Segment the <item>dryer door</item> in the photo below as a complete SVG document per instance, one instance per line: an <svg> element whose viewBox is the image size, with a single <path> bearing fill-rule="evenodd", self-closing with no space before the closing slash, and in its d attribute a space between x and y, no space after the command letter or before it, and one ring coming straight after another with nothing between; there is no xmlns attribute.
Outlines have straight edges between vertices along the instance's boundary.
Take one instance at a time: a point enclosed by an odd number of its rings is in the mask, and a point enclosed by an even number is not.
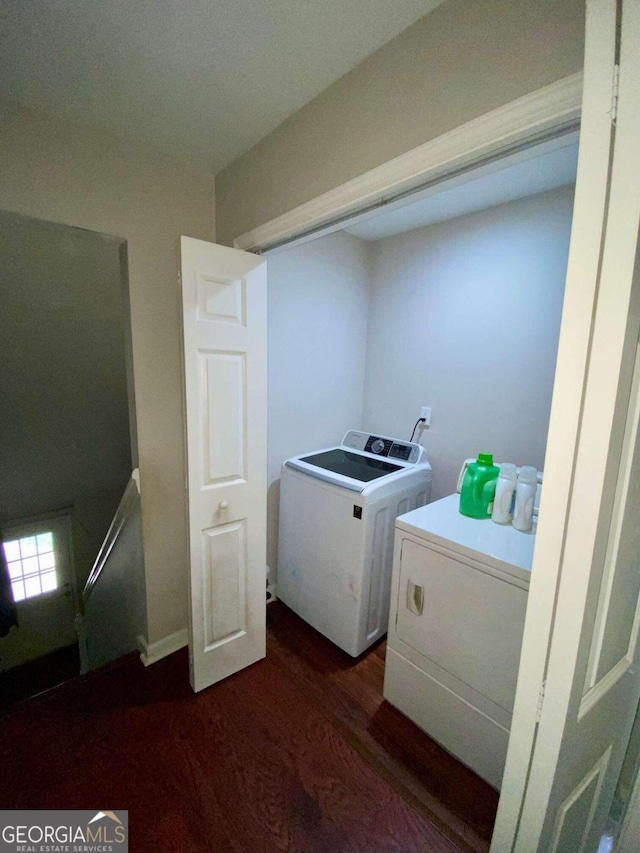
<svg viewBox="0 0 640 853"><path fill-rule="evenodd" d="M462 558L456 559L404 538L401 552L396 631L397 637L451 675L511 714L513 707L528 592L512 582L475 567Z"/></svg>

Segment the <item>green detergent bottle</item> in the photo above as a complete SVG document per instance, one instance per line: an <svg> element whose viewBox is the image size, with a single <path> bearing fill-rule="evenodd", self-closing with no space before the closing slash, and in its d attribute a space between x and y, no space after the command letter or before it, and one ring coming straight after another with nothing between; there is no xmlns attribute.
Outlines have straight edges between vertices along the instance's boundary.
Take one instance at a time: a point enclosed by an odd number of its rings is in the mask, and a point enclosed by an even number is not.
<svg viewBox="0 0 640 853"><path fill-rule="evenodd" d="M460 502L460 514L478 519L485 519L490 517L498 478L500 471L499 467L494 465L492 454L480 453L475 463L470 463L466 470L461 489Z"/></svg>

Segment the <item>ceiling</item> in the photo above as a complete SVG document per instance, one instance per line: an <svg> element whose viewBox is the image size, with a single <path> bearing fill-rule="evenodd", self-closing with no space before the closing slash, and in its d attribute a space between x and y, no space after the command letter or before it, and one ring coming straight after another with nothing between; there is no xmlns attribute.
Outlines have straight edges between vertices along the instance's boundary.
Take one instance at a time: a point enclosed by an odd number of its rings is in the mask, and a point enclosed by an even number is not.
<svg viewBox="0 0 640 853"><path fill-rule="evenodd" d="M142 143L214 175L350 69L443 1L439 0L0 0L0 93L33 107L106 129L122 139Z"/></svg>
<svg viewBox="0 0 640 853"><path fill-rule="evenodd" d="M564 137L509 156L465 174L443 182L386 207L381 211L368 212L343 230L366 240L377 240L497 205L574 183L576 179L578 151L578 133L574 132Z"/></svg>

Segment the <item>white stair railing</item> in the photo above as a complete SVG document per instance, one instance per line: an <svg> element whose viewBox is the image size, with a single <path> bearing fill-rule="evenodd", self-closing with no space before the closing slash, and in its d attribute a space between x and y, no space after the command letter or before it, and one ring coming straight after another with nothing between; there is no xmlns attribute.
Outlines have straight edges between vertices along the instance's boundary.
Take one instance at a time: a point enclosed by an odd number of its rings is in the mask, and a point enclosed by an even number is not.
<svg viewBox="0 0 640 853"><path fill-rule="evenodd" d="M89 598L104 569L106 563L127 520L140 495L139 471L137 467L132 473L119 504L88 578L82 593L82 605L84 606Z"/></svg>
<svg viewBox="0 0 640 853"><path fill-rule="evenodd" d="M85 672L137 648L137 636L146 634L146 619L145 604L139 470L135 468L127 485L80 597L80 611L75 618L80 650L81 672Z"/></svg>

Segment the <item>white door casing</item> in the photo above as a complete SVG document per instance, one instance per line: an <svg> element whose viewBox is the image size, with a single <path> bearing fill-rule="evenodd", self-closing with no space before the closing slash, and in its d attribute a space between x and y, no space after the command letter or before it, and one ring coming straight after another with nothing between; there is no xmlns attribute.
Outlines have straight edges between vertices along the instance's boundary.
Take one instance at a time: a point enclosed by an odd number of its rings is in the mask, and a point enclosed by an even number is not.
<svg viewBox="0 0 640 853"><path fill-rule="evenodd" d="M637 250L640 219L640 174L637 153L640 148L640 6L632 1L622 3L619 97L617 119L612 116L617 4L611 0L591 0L588 4L583 119L567 287L545 472L545 492L541 508L512 733L492 851L564 851L574 853L596 850L607 816L640 695L638 632L640 616L640 549L638 517L640 510L640 462L638 445L639 381L636 353L640 324ZM544 697L536 730L537 697L544 679Z"/></svg>
<svg viewBox="0 0 640 853"><path fill-rule="evenodd" d="M537 531L515 704L500 800L492 841L492 852L511 851L520 815L537 726L537 714L541 688L544 681L568 504L571 491L574 450L578 434L584 382L587 365L607 200L611 143L612 69L615 63L615 12L607 2L605 7L588 6L579 152L568 266L545 462L545 484Z"/></svg>
<svg viewBox="0 0 640 853"><path fill-rule="evenodd" d="M266 261L252 254L182 236L181 247L190 566L190 636L189 649L191 685L196 692L263 658L265 654L266 603L265 592L266 504L266 337Z"/></svg>

